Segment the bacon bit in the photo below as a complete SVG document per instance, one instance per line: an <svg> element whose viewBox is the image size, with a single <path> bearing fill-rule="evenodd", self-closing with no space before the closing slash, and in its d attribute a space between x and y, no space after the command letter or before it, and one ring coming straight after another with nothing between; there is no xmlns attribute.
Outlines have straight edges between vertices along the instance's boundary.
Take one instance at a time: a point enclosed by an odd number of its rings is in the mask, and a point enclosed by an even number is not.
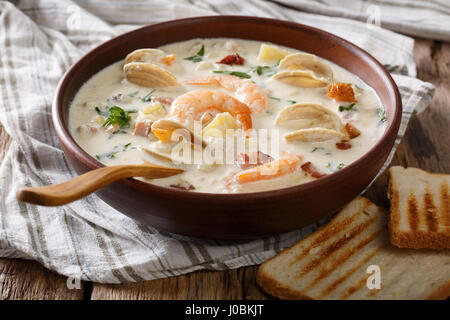
<svg viewBox="0 0 450 320"><path fill-rule="evenodd" d="M301 169L308 174L315 178L320 178L326 176L326 174L323 174L318 171L312 164L310 161L308 161L301 165Z"/></svg>
<svg viewBox="0 0 450 320"><path fill-rule="evenodd" d="M172 98L158 96L152 95L151 100L152 103L158 102L163 104L170 105L172 104L173 100Z"/></svg>
<svg viewBox="0 0 450 320"><path fill-rule="evenodd" d="M256 151L258 152L244 153L239 153L236 158L236 163L240 168L245 169L246 169L258 166L269 162L275 160L271 156L260 151Z"/></svg>
<svg viewBox="0 0 450 320"><path fill-rule="evenodd" d="M133 135L140 136L144 136L145 138L149 134L151 129L152 121L151 121L147 119L145 120L143 120L136 123L134 133L133 131Z"/></svg>
<svg viewBox="0 0 450 320"><path fill-rule="evenodd" d="M182 184L174 184L170 185L170 187L182 190L187 191L195 190L195 187L188 183L184 183Z"/></svg>
<svg viewBox="0 0 450 320"><path fill-rule="evenodd" d="M217 63L221 64L234 65L242 65L244 64L244 60L238 53L234 53L232 54L227 56Z"/></svg>
<svg viewBox="0 0 450 320"><path fill-rule="evenodd" d="M327 87L328 97L337 101L356 102L358 101L355 98L353 89L352 89L351 85L344 83L339 83L331 84Z"/></svg>
<svg viewBox="0 0 450 320"><path fill-rule="evenodd" d="M171 66L173 63L176 57L176 55L174 54L170 54L172 55L167 55L162 59L164 64L169 65L167 66Z"/></svg>
<svg viewBox="0 0 450 320"><path fill-rule="evenodd" d="M350 123L346 123L345 125L345 129L349 135L350 139L352 139L358 137L361 133L362 132L351 124Z"/></svg>
<svg viewBox="0 0 450 320"><path fill-rule="evenodd" d="M342 150L346 150L351 148L353 146L347 141L343 140L340 142L336 143L336 148Z"/></svg>

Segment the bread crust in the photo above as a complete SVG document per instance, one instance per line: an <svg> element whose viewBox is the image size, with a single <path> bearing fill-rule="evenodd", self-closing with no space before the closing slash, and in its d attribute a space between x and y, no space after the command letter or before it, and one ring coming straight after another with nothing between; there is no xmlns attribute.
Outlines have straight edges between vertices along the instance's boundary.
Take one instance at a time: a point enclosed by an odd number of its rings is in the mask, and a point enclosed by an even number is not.
<svg viewBox="0 0 450 320"><path fill-rule="evenodd" d="M412 170L429 175L433 178L438 177L448 179L450 175L446 174L432 173L428 171L416 168L391 167L389 170L389 182L387 194L391 204L388 224L389 228L389 238L391 243L396 246L402 248L422 249L426 248L433 249L445 249L450 248L450 232L437 232L430 230L408 230L406 231L400 230L399 223L400 215L405 214L409 216L413 214L412 212L400 213L400 201L416 201L416 195L412 192L409 193L408 198L404 197L400 199L399 183L395 171L401 168L403 174L407 169ZM448 203L448 189L441 191L440 197L442 203ZM440 208L442 214L444 218L450 214L448 205ZM423 184L423 189L426 190L428 184L417 177L417 183ZM447 188L445 181L443 187Z"/></svg>
<svg viewBox="0 0 450 320"><path fill-rule="evenodd" d="M265 273L264 269L260 267L257 272L256 277L256 281L259 286L266 292L273 296L283 300L315 300L310 297L301 293L290 288L285 286L269 275Z"/></svg>
<svg viewBox="0 0 450 320"><path fill-rule="evenodd" d="M450 280L448 280L448 281L439 287L425 298L425 300L444 300L450 297Z"/></svg>

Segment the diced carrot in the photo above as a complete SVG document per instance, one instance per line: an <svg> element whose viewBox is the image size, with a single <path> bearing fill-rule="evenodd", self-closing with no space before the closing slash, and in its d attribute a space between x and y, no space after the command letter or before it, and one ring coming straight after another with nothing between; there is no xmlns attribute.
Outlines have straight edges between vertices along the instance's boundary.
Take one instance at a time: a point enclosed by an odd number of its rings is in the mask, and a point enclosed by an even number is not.
<svg viewBox="0 0 450 320"><path fill-rule="evenodd" d="M328 97L337 101L356 102L357 102L355 98L353 89L350 84L342 83L337 82L339 83L330 84L327 89L328 95Z"/></svg>
<svg viewBox="0 0 450 320"><path fill-rule="evenodd" d="M152 131L161 142L164 143L171 142L171 138L172 136L173 130L157 129L156 128L152 130Z"/></svg>
<svg viewBox="0 0 450 320"><path fill-rule="evenodd" d="M163 63L169 66L171 66L173 63L176 57L175 53L170 55L166 55L163 59Z"/></svg>

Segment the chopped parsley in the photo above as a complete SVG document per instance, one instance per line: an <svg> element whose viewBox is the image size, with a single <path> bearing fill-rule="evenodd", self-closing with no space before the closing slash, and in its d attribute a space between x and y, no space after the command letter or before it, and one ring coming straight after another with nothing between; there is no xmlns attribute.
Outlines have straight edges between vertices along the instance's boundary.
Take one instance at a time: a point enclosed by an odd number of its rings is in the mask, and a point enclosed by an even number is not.
<svg viewBox="0 0 450 320"><path fill-rule="evenodd" d="M95 155L95 156L97 160L101 160L105 158L111 159L115 158L115 155L120 151L111 151L111 152L99 155Z"/></svg>
<svg viewBox="0 0 450 320"><path fill-rule="evenodd" d="M142 98L141 99L142 102L147 102L151 101L152 95L156 90L157 89L153 89L152 91L147 94L147 95Z"/></svg>
<svg viewBox="0 0 450 320"><path fill-rule="evenodd" d="M193 62L196 63L202 61L204 55L205 49L203 44L201 48L196 55L190 57L184 58L184 60L188 60Z"/></svg>
<svg viewBox="0 0 450 320"><path fill-rule="evenodd" d="M131 144L131 142L126 144L123 146L123 147L122 151L126 151L127 149Z"/></svg>
<svg viewBox="0 0 450 320"><path fill-rule="evenodd" d="M101 160L106 158L110 159L114 159L119 152L123 152L128 150L135 149L135 147L130 148L131 142L121 146L118 145L114 146L114 147L112 151L103 154L97 155L99 154L95 155L95 156L97 160Z"/></svg>
<svg viewBox="0 0 450 320"><path fill-rule="evenodd" d="M251 67L249 71L247 72L251 72L255 73L260 76L270 77L274 75L277 71L277 69L279 64L279 60L275 65L271 66L257 66Z"/></svg>
<svg viewBox="0 0 450 320"><path fill-rule="evenodd" d="M222 74L231 75L244 79L250 79L251 77L248 73L237 71L215 70L213 72L218 74Z"/></svg>
<svg viewBox="0 0 450 320"><path fill-rule="evenodd" d="M379 119L379 123L383 123L387 121L385 110L384 108L377 108L377 115Z"/></svg>
<svg viewBox="0 0 450 320"><path fill-rule="evenodd" d="M121 108L117 106L112 106L107 109L107 117L105 121L102 125L102 127L104 127L108 125L113 125L118 124L120 128L127 128L131 125L130 124L131 117L127 114L137 112L133 110L127 111L126 111Z"/></svg>
<svg viewBox="0 0 450 320"><path fill-rule="evenodd" d="M282 100L282 99L277 97L269 96L269 100L270 99L281 102ZM298 103L294 100L284 100L287 102L291 104L295 104Z"/></svg>
<svg viewBox="0 0 450 320"><path fill-rule="evenodd" d="M326 167L330 169L333 172L335 172L344 168L345 166L345 164L344 163L340 163L337 165L333 164L329 162Z"/></svg>
<svg viewBox="0 0 450 320"><path fill-rule="evenodd" d="M322 147L314 147L311 152L314 152L318 150L324 150L324 148Z"/></svg>
<svg viewBox="0 0 450 320"><path fill-rule="evenodd" d="M351 103L351 104L347 106L342 106L341 104L338 108L339 112L348 111L356 111L358 110L354 108L355 104L356 103Z"/></svg>
<svg viewBox="0 0 450 320"><path fill-rule="evenodd" d="M100 108L96 106L95 108L94 108L98 115L105 116L107 116L107 113L103 112L99 109Z"/></svg>

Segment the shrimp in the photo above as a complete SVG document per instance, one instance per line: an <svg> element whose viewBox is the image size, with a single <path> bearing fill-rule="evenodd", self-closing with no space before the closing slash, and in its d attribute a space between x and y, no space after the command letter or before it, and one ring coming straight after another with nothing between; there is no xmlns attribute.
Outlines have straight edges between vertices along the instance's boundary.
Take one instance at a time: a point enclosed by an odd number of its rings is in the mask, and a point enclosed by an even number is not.
<svg viewBox="0 0 450 320"><path fill-rule="evenodd" d="M204 113L210 111L227 112L240 121L244 130L246 131L252 128L252 123L251 112L248 106L238 100L223 92L215 91L198 90L196 91L191 91L180 96L175 99L172 104L169 115L182 120L194 121L200 119Z"/></svg>
<svg viewBox="0 0 450 320"><path fill-rule="evenodd" d="M230 178L225 180L225 184L228 185L234 183L242 184L247 183L277 178L286 175L290 174L298 170L301 158L302 157L293 155L271 161L262 165L258 166L239 172L235 174Z"/></svg>
<svg viewBox="0 0 450 320"><path fill-rule="evenodd" d="M233 92L235 97L240 101L246 104L251 109L252 113L259 113L266 110L268 103L268 99L262 88L257 85L248 79L241 79L237 77L229 75L216 75L212 76L208 76L196 79L188 80L183 82L184 84L193 85L216 85Z"/></svg>

